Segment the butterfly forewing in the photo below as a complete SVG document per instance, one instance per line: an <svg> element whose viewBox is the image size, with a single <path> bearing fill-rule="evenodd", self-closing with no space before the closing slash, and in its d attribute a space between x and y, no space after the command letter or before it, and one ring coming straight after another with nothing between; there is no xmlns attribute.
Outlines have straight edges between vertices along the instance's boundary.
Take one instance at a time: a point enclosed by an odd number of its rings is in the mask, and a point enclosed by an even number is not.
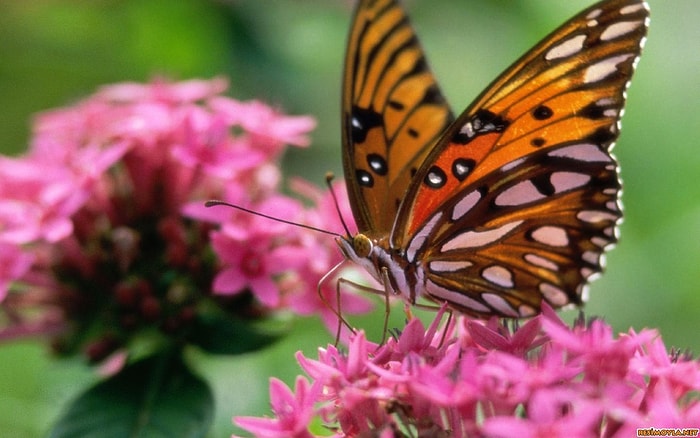
<svg viewBox="0 0 700 438"><path fill-rule="evenodd" d="M621 217L617 165L609 150L617 137L627 88L644 40L649 16L645 2L638 0L614 0L597 3L556 30L501 75L444 133L417 172L401 206L391 238L392 250L403 252L408 262L425 268L425 291L433 300L446 301L459 310L478 315L527 316L538 311L543 298L555 307L581 302L585 281L601 270L603 249L616 241L616 225Z"/></svg>
<svg viewBox="0 0 700 438"><path fill-rule="evenodd" d="M429 69L423 52L405 13L396 0L362 0L358 3L350 34L345 64L342 105L343 159L345 176L355 182L348 185L352 210L360 231L369 235L388 237L400 203L415 173L437 140L454 118Z"/></svg>

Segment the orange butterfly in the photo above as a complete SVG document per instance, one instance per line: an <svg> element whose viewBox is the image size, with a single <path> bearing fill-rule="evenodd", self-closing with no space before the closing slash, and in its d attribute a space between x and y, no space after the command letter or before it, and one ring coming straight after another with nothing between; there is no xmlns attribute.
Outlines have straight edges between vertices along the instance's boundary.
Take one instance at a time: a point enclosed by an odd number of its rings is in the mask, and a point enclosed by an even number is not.
<svg viewBox="0 0 700 438"><path fill-rule="evenodd" d="M543 299L553 307L583 303L586 282L602 270L604 250L617 241L616 227L621 218L617 164L610 152L618 133L627 88L646 36L649 10L643 0L605 0L578 14L543 40L503 73L456 120L438 87L404 10L396 0L360 0L350 32L343 85L343 162L352 209L360 233L336 239L346 257L367 269L391 294L400 295L413 305L420 296L473 316L526 317L538 313Z"/></svg>

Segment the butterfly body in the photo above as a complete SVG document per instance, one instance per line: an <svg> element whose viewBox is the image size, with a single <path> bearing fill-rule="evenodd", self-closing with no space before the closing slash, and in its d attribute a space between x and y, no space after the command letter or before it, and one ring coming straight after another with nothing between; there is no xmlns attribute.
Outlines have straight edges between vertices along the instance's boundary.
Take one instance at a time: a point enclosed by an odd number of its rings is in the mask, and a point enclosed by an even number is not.
<svg viewBox="0 0 700 438"><path fill-rule="evenodd" d="M618 166L610 151L617 136L627 87L644 41L649 11L642 0L605 0L580 13L544 39L491 84L462 114L455 118L438 87L405 13L396 0L361 0L358 5L349 38L343 92L343 159L351 205L360 233L337 240L345 257L363 266L390 292L413 304L422 297L475 316L525 317L537 313L543 300L556 307L583 302L586 282L603 269L603 252L617 240L616 228L620 218Z"/></svg>

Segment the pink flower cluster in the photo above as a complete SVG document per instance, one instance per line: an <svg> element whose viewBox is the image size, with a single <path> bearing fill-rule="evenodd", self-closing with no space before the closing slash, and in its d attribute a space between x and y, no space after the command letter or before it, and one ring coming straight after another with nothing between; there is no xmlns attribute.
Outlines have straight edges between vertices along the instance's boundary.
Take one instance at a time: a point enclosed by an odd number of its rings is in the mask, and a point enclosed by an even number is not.
<svg viewBox="0 0 700 438"><path fill-rule="evenodd" d="M234 423L260 437L301 437L325 436L332 430L337 437L374 436L380 437L409 436L569 437L635 437L637 428L691 428L700 425L700 363L684 355L667 351L656 331L646 330L613 336L611 328L602 321L578 322L570 329L549 309L545 309L544 313L511 330L494 319L484 322L458 317L457 321L438 329L442 311L426 331L419 319L412 319L399 336L380 346L369 342L361 331L351 339L347 354L332 346L319 350L318 359L310 359L298 352L297 359L312 381L298 376L294 392L276 379L271 380L270 393L274 418L236 417ZM310 431L310 424L324 425L317 436Z"/></svg>
<svg viewBox="0 0 700 438"><path fill-rule="evenodd" d="M0 157L0 334L6 338L35 334L61 334L58 351L83 347L96 360L124 345L141 329L155 326L165 333L179 332L198 316L202 301L236 299L255 303L253 313L264 313L274 309L288 309L301 314L322 313L330 325L333 312L316 294L317 280L342 258L331 237L223 207L205 209L204 200L220 199L283 218L342 232L328 195L304 182L294 181L294 187L318 206L310 207L278 191L282 177L276 163L287 145L306 146L315 122L310 116L288 116L258 101L242 102L220 95L228 88L225 79L174 82L158 81L148 84L127 83L108 86L75 105L37 115L29 151L19 158ZM346 295L343 312L368 311L366 300ZM326 286L330 302L336 295L334 287ZM352 219L344 199L345 219Z"/></svg>

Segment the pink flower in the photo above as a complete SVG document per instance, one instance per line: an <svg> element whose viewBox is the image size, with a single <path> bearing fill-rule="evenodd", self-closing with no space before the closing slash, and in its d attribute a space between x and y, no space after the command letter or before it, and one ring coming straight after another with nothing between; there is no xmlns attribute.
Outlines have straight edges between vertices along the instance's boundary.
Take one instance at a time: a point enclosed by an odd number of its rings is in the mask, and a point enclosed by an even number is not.
<svg viewBox="0 0 700 438"><path fill-rule="evenodd" d="M55 242L69 235L74 229L70 217L86 202L89 195L89 186L85 179L71 169L64 168L43 159L29 157L25 159L0 159L0 178L3 182L0 188L0 241L11 242L17 244L28 244L42 239L51 242Z"/></svg>
<svg viewBox="0 0 700 438"><path fill-rule="evenodd" d="M214 292L222 294L236 294L241 292L247 287L264 305L274 308L280 304L280 292L274 278L288 271L299 269L307 262L310 253L284 236L294 235L289 225L273 221L257 216L250 215L247 221L223 226L221 230L212 234L212 242L213 248L225 266L217 275L213 284ZM263 213L292 219L301 213L301 205L291 200L278 196L269 200L257 210Z"/></svg>
<svg viewBox="0 0 700 438"><path fill-rule="evenodd" d="M278 217L303 223L316 220L324 215L278 192L282 176L276 162L286 145L306 146L313 118L289 116L258 101L242 102L220 95L227 88L225 79L172 82L157 80L149 84L128 83L111 85L73 106L45 112L36 116L30 150L22 157L0 159L0 257L5 261L0 272L0 309L8 316L0 330L0 336L43 333L51 338L58 352L71 353L77 347L94 362L114 356L143 333L155 329L165 337L189 336L195 325L218 311L262 317L273 310L291 308L299 313L329 313L315 292L320 274L338 255L331 237L234 210L202 207L207 199L223 199ZM349 310L357 310L351 299L341 298Z"/></svg>
<svg viewBox="0 0 700 438"><path fill-rule="evenodd" d="M310 385L304 378L297 377L294 393L282 382L275 378L270 379L270 398L273 411L276 417L275 419L261 419L253 417L239 417L234 420L236 424L254 433L256 437L267 438L305 438L315 437L308 430L309 423L315 412L314 404L320 393L321 388L319 384Z"/></svg>
<svg viewBox="0 0 700 438"><path fill-rule="evenodd" d="M361 331L350 338L347 355L332 346L319 350L318 359L310 359L297 352L297 359L312 383L322 386L315 403L312 421L320 422L344 436L372 436L398 430L414 436L480 436L509 437L628 436L636 433L637 428L659 427L684 428L696 426L700 412L700 386L697 379L700 363L687 357L666 354L660 338L651 331L613 336L610 327L599 320L569 328L549 308L519 328L511 329L495 321L481 322L458 317L457 322L438 329L437 322L444 317L440 313L426 331L418 319L411 320L400 335L381 346L368 342Z"/></svg>
<svg viewBox="0 0 700 438"><path fill-rule="evenodd" d="M120 102L157 101L168 103L194 102L214 97L224 92L228 87L227 79L220 77L209 80L195 79L174 83L159 79L150 84L132 83L123 83L106 86L100 89L98 93L99 98L106 101Z"/></svg>
<svg viewBox="0 0 700 438"><path fill-rule="evenodd" d="M258 145L264 150L273 155L278 154L285 143L297 146L306 146L310 143L306 134L315 127L315 120L310 117L300 116L292 117L284 115L259 101L239 102L228 99L212 99L210 104L213 109L225 115L227 123L240 126L250 137L250 141Z"/></svg>

